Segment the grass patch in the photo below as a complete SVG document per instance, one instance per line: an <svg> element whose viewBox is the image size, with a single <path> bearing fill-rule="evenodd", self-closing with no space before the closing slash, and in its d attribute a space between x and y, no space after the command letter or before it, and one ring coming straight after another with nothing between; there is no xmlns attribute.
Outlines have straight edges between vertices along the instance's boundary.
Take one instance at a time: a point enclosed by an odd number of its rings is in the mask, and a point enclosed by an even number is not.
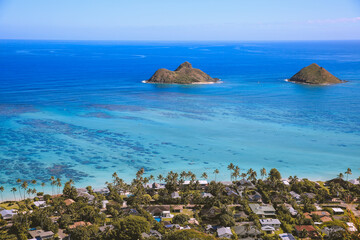
<svg viewBox="0 0 360 240"><path fill-rule="evenodd" d="M5 202L0 204L0 208L3 208L7 210L14 209L19 209L19 207L17 203L15 202Z"/></svg>

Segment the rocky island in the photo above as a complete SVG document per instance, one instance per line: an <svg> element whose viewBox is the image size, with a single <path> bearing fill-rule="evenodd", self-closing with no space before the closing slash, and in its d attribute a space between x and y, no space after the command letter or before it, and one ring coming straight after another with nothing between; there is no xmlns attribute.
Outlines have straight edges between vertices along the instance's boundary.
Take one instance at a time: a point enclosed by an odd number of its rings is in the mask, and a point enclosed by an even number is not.
<svg viewBox="0 0 360 240"><path fill-rule="evenodd" d="M315 63L312 64L302 69L287 81L291 82L305 84L318 85L327 85L341 83L346 82L339 79L322 67L321 67Z"/></svg>
<svg viewBox="0 0 360 240"><path fill-rule="evenodd" d="M169 70L163 68L156 71L152 77L148 80L143 82L147 83L151 83L172 84L209 84L218 82L220 80L217 78L213 78L199 69L193 68L189 62L184 62L174 71Z"/></svg>

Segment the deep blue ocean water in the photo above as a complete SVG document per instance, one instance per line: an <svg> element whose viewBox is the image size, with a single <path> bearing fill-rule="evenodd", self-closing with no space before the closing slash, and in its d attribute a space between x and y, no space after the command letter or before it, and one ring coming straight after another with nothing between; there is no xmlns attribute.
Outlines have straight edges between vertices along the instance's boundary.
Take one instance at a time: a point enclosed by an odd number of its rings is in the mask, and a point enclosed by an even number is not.
<svg viewBox="0 0 360 240"><path fill-rule="evenodd" d="M147 175L165 174L169 171L191 170L200 175L205 171L213 179L213 172L217 167L220 171L220 178L228 181L230 174L226 167L231 162L238 165L244 171L250 167L256 170L278 168L285 177L292 175L314 179L330 179L350 167L354 173L350 178L358 177L360 164L360 41L304 42L190 42L180 43L158 42L98 42L24 41L0 40L0 184L9 190L17 178L45 181L53 175L64 180L71 178L80 186L102 187L115 170L124 180L130 180L139 168L144 167ZM140 82L149 78L159 68L174 69L184 61L188 61L212 76L222 78L223 84L203 85L161 85L145 84ZM348 83L320 87L292 84L284 80L314 61Z"/></svg>

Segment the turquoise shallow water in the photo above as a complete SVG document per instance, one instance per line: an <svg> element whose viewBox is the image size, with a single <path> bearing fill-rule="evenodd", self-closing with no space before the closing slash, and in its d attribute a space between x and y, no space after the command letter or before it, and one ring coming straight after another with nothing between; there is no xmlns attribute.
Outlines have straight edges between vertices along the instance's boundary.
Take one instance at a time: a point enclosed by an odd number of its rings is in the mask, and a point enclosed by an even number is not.
<svg viewBox="0 0 360 240"><path fill-rule="evenodd" d="M139 168L144 167L147 175L165 174L169 171L191 170L200 175L206 170L211 180L213 169L221 169L218 179L229 180L229 174L226 167L231 161L242 169L278 168L284 176L294 175L316 179L329 179L350 167L353 171L353 177L359 177L360 135L360 41L332 42L274 42L224 43L68 42L14 41L1 40L0 45L0 141L0 184L9 190L17 178L45 181L52 175L65 179L73 178L78 186L92 185L98 188L111 178L111 174L115 171L124 179L130 180ZM162 67L174 69L184 61L189 61L196 67L223 80L223 84L188 86L142 84L142 80L149 78L155 70ZM349 83L318 87L293 84L283 81L313 61ZM12 197L7 190L6 195Z"/></svg>

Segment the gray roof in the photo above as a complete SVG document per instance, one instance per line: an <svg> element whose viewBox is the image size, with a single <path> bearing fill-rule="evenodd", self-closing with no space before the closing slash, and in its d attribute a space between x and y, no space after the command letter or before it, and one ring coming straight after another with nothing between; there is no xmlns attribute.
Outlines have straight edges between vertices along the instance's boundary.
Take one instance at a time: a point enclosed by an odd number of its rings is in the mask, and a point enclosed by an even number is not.
<svg viewBox="0 0 360 240"><path fill-rule="evenodd" d="M279 225L282 223L277 219L261 219L259 220L261 224L262 225Z"/></svg>
<svg viewBox="0 0 360 240"><path fill-rule="evenodd" d="M217 233L219 237L224 235L227 234L232 235L232 233L230 227L222 227L217 229Z"/></svg>
<svg viewBox="0 0 360 240"><path fill-rule="evenodd" d="M51 231L46 231L46 232L43 230L35 230L33 231L29 231L29 234L34 238L40 237L41 238L47 237L51 237L55 234Z"/></svg>
<svg viewBox="0 0 360 240"><path fill-rule="evenodd" d="M247 226L243 225L241 226L236 226L233 228L235 233L238 235L242 236L249 235L259 235L261 234L260 230L259 230L254 226Z"/></svg>
<svg viewBox="0 0 360 240"><path fill-rule="evenodd" d="M249 206L254 213L258 215L274 215L276 211L275 211L274 207L270 204L249 204Z"/></svg>

